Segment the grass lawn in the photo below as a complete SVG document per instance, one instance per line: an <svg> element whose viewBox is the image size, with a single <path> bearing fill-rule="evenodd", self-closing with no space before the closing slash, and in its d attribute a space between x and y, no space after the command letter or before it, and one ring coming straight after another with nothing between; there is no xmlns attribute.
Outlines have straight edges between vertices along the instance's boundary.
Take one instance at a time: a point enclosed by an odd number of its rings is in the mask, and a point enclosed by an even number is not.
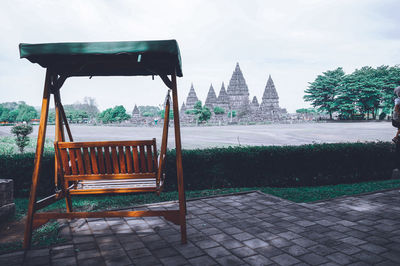
<svg viewBox="0 0 400 266"><path fill-rule="evenodd" d="M400 180L388 180L384 181L367 182L352 184L344 184L327 186L313 187L279 188L262 187L240 188L234 188L214 189L198 191L186 191L187 199L216 195L220 195L255 190L259 190L265 193L296 202L310 202L334 198L347 195L352 195L400 187ZM73 206L76 211L95 211L109 209L122 208L149 203L165 201L178 200L178 192L164 192L159 196L152 193L143 194L104 196L77 196L73 197ZM42 246L46 246L64 241L57 236L59 226L57 222L52 222L43 226L36 231L33 238L33 246L37 247ZM16 210L14 220L20 220L26 215L28 198L15 198ZM10 243L4 243L0 244L0 252L13 250L21 248L21 241L17 241ZM49 206L42 210L58 209L65 210L65 201L61 200Z"/></svg>

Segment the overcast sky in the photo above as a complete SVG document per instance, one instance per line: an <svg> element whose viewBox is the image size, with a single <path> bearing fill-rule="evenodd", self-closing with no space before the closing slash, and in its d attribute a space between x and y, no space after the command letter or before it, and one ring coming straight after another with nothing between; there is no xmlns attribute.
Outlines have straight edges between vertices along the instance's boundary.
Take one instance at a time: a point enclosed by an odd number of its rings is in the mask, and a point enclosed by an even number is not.
<svg viewBox="0 0 400 266"><path fill-rule="evenodd" d="M41 101L45 71L41 66L19 58L18 43L113 41L176 39L180 47L183 63L183 78L178 79L179 105L185 100L192 82L198 96L204 102L211 83L218 95L222 82L228 83L237 61L239 63L250 91L250 99L256 95L260 103L269 73L273 78L280 99L280 105L292 112L299 108L310 106L301 99L308 84L324 71L341 67L348 73L365 65L375 66L400 64L400 1L337 0L269 1L237 1L233 0L195 1L120 1L116 0L110 1L50 1L15 1L1 0L0 5L0 102L24 100L30 105L39 106ZM111 78L95 77L90 80L86 78L72 78L67 80L61 92L62 100L65 104L82 101L85 96L95 97L100 110L122 104L130 113L135 105L158 105L164 101L166 90L160 79L153 80L149 77L119 77Z"/></svg>

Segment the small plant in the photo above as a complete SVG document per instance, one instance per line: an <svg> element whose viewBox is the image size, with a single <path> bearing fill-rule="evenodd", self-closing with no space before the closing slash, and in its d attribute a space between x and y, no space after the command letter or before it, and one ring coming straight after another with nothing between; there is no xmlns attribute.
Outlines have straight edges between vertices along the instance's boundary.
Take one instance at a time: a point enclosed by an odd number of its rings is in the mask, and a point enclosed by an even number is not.
<svg viewBox="0 0 400 266"><path fill-rule="evenodd" d="M225 112L226 111L222 108L218 106L217 105L214 109L214 113L217 114L224 114Z"/></svg>
<svg viewBox="0 0 400 266"><path fill-rule="evenodd" d="M32 133L33 129L33 128L31 125L27 124L18 124L14 126L13 125L11 132L11 133L15 135L16 137L15 141L17 146L18 146L21 153L23 153L24 149L28 144L29 143L29 139L28 135Z"/></svg>

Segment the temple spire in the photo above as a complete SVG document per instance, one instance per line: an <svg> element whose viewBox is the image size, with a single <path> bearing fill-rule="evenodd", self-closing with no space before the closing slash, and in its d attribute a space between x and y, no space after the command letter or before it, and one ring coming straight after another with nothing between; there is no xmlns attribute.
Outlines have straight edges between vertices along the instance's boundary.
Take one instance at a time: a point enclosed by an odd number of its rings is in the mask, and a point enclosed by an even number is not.
<svg viewBox="0 0 400 266"><path fill-rule="evenodd" d="M186 108L189 109L193 109L197 101L199 101L198 97L197 96L194 87L192 82L191 87L186 100Z"/></svg>
<svg viewBox="0 0 400 266"><path fill-rule="evenodd" d="M211 109L216 106L217 102L217 98L213 87L211 83L211 85L205 102L205 106L209 107Z"/></svg>
<svg viewBox="0 0 400 266"><path fill-rule="evenodd" d="M271 75L269 75L265 89L263 94L261 106L263 109L274 108L279 108L279 98L273 81L271 77Z"/></svg>

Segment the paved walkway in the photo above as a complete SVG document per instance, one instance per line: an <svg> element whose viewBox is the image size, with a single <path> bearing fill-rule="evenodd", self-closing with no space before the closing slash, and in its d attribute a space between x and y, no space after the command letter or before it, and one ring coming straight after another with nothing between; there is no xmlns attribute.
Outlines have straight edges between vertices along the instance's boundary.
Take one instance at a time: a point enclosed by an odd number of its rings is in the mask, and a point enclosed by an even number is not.
<svg viewBox="0 0 400 266"><path fill-rule="evenodd" d="M298 204L258 192L188 201L188 245L181 245L179 228L161 218L91 219L82 219L71 222L62 230L62 234L70 240L66 244L45 249L31 250L24 256L23 252L16 252L0 256L0 265L78 265L216 265L356 265L400 265L400 190L386 192L354 197L349 197L311 204ZM159 209L175 207L175 203L147 205L148 209Z"/></svg>

